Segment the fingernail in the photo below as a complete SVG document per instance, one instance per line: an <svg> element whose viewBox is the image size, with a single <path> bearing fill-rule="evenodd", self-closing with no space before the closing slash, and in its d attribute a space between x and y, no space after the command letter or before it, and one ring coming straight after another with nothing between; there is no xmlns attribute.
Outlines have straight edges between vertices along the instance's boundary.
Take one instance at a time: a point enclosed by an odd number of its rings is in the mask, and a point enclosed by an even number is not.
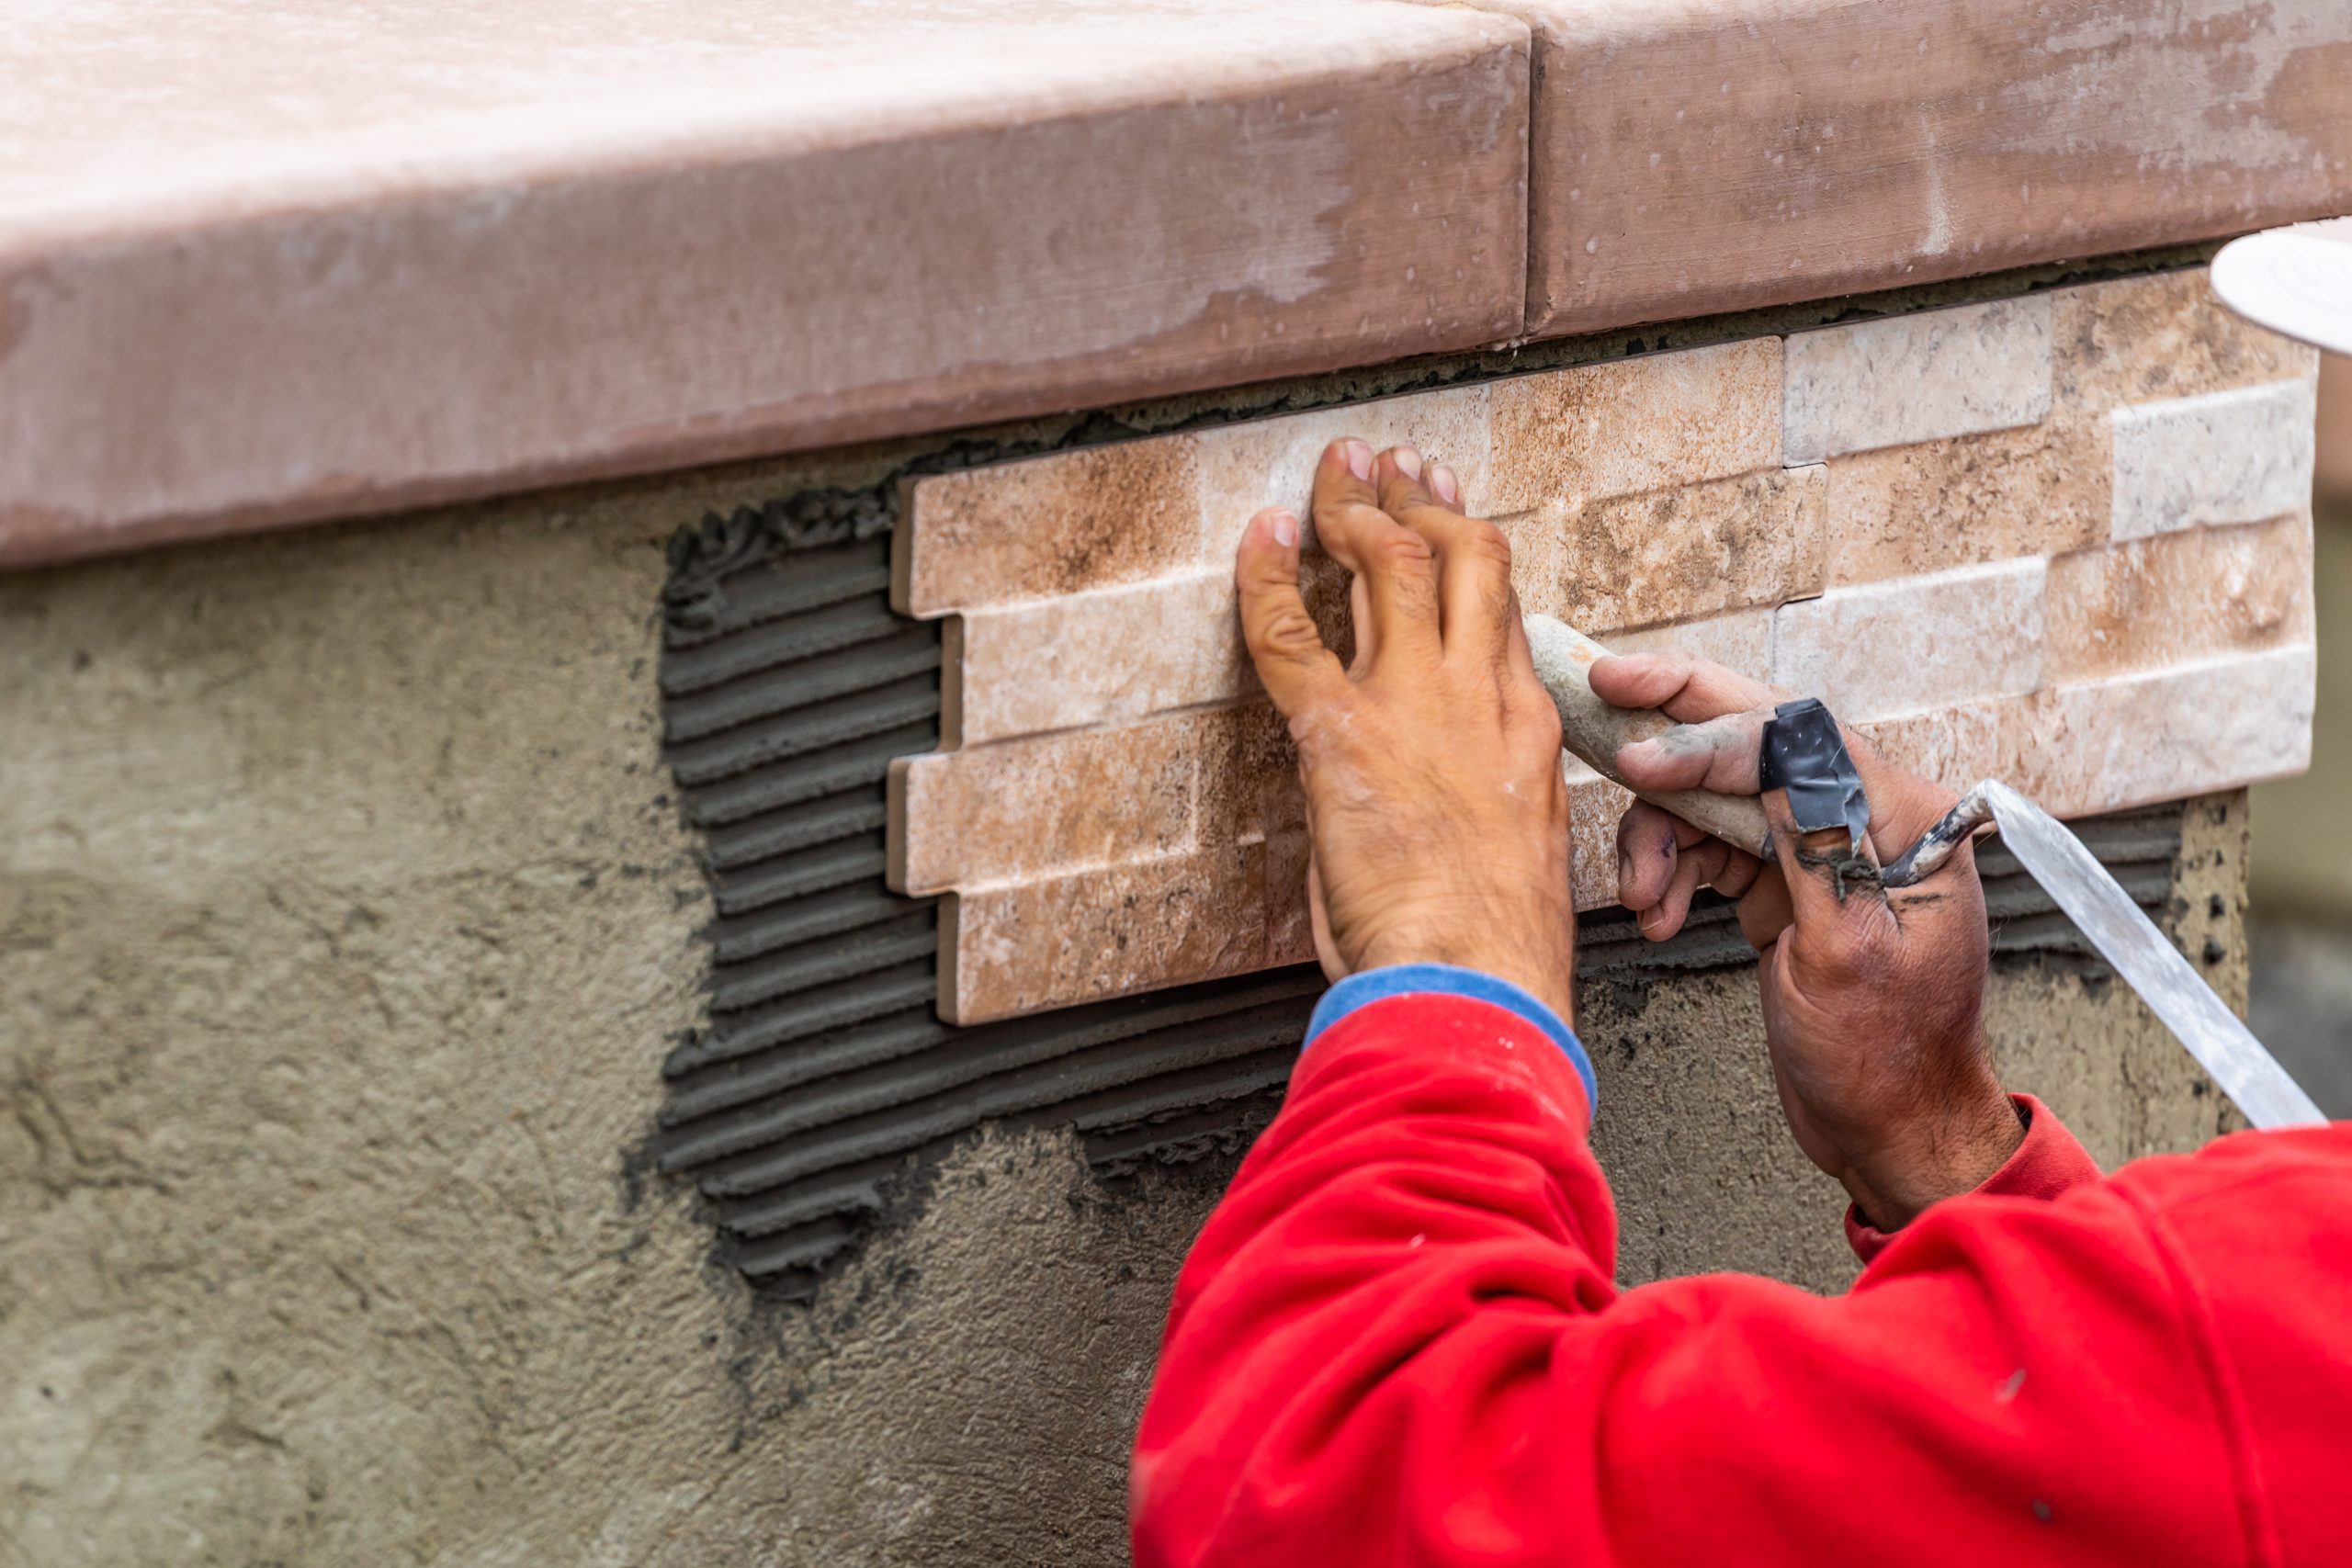
<svg viewBox="0 0 2352 1568"><path fill-rule="evenodd" d="M1397 469L1408 479L1419 479L1422 467L1422 457L1412 447L1400 446L1393 450L1392 457Z"/></svg>
<svg viewBox="0 0 2352 1568"><path fill-rule="evenodd" d="M1351 474L1360 480L1370 480L1373 472L1374 452L1367 443L1354 438L1345 442L1347 465Z"/></svg>
<svg viewBox="0 0 2352 1568"><path fill-rule="evenodd" d="M1282 511L1274 513L1270 520L1271 532L1274 543L1281 547L1289 548L1296 544L1298 536L1298 519L1291 512Z"/></svg>
<svg viewBox="0 0 2352 1568"><path fill-rule="evenodd" d="M1449 506L1459 505L1460 493L1456 477L1447 465L1436 464L1430 468L1430 483L1434 493Z"/></svg>

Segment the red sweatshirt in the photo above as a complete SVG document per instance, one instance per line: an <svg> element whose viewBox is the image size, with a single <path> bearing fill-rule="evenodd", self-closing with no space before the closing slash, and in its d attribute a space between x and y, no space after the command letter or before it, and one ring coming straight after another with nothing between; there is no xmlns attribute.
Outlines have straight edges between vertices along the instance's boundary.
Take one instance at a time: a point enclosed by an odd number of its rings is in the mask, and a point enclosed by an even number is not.
<svg viewBox="0 0 2352 1568"><path fill-rule="evenodd" d="M1441 970L1430 989L1360 976L1330 992L1280 1115L1250 1153L1183 1269L1134 1460L1132 1526L1142 1567L1295 1568L1367 1564L2296 1563L2352 1564L2352 1126L2225 1137L2194 1156L2143 1159L2103 1180L2076 1141L2037 1102L2019 1153L1978 1192L1941 1203L1891 1238L1849 1226L1869 1267L1847 1295L1826 1299L1758 1278L1713 1275L1616 1289L1612 1200L1585 1139L1592 1100L1580 1046L1542 1005L1497 981L1457 987Z"/></svg>

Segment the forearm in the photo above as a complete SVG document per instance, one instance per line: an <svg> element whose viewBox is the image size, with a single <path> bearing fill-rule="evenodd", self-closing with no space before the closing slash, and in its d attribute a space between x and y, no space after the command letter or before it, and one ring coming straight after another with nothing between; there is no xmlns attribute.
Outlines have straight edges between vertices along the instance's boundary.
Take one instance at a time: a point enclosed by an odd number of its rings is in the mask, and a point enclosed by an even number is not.
<svg viewBox="0 0 2352 1568"><path fill-rule="evenodd" d="M1545 1327L1597 1310L1611 1297L1614 1233L1609 1191L1585 1144L1590 1104L1580 1045L1541 1007L1411 990L1413 970L1360 976L1333 990L1322 1030L1307 1044L1283 1111L1253 1150L1197 1243L1179 1281L1156 1386L1137 1441L1134 1506L1137 1560L1147 1564L1290 1562L1309 1548L1327 1560L1392 1562L1411 1531L1402 1518L1418 1412L1442 1392L1463 1419L1497 1393L1476 1378L1438 1371L1452 1358L1475 1359L1498 1325L1487 1303L1506 1296L1541 1313Z"/></svg>

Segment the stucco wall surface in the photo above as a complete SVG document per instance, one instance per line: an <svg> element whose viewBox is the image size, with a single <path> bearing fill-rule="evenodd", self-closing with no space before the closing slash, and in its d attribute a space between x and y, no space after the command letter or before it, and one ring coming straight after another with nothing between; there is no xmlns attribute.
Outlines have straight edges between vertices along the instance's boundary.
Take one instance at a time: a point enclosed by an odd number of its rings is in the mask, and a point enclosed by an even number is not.
<svg viewBox="0 0 2352 1568"><path fill-rule="evenodd" d="M659 761L653 664L663 538L677 523L752 495L693 479L0 579L0 1565L110 1564L1107 1563L1123 1560L1125 1439L1147 1384L1169 1281L1224 1172L1195 1168L1106 1193L1060 1134L989 1134L908 1183L900 1217L807 1309L763 1309L720 1267L684 1193L634 1160L659 1101L661 1055L699 1015L707 895ZM1849 1276L1831 1187L1801 1165L1774 1110L1748 977L1724 975L1593 992L1584 1019L1604 1077L1600 1144L1624 1200L1624 1275L1736 1266L1831 1287ZM2222 1114L2178 1054L2119 988L2039 968L1998 980L1995 1027L2018 1083L2045 1091L2105 1157L2204 1138ZM2244 812L2199 827L2178 908L2235 977Z"/></svg>

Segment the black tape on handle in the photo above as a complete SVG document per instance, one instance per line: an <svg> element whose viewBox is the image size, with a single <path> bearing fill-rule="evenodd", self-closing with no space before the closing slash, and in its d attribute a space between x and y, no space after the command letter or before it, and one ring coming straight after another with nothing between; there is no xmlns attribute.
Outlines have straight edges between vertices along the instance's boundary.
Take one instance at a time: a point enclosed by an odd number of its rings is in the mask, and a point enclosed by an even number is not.
<svg viewBox="0 0 2352 1568"><path fill-rule="evenodd" d="M1818 699L1804 698L1780 705L1763 728L1759 781L1760 791L1785 790L1798 829L1807 832L1840 827L1848 829L1853 847L1859 849L1867 832L1871 812L1863 785L1844 744L1837 720Z"/></svg>

